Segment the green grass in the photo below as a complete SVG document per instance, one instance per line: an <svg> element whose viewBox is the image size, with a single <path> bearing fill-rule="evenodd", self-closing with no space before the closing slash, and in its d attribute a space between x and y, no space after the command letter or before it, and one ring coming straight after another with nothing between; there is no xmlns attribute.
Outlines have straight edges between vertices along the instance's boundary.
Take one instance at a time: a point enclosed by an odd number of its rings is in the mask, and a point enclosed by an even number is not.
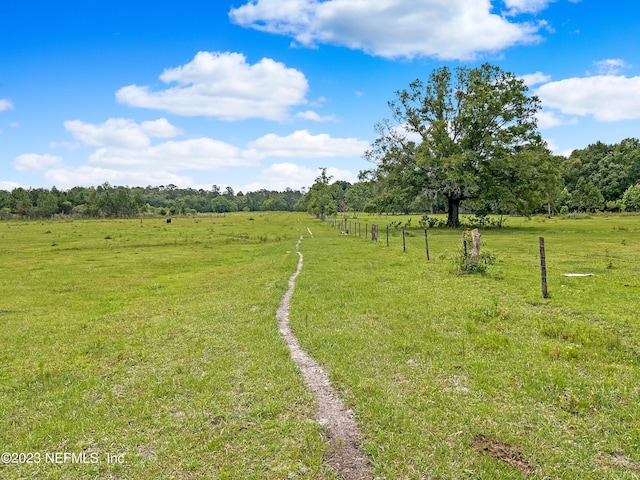
<svg viewBox="0 0 640 480"><path fill-rule="evenodd" d="M325 448L320 427L313 422L315 406L278 332L275 312L298 258L292 249L302 229L299 215L238 215L226 217L175 218L170 226L160 219L56 222L0 222L0 327L0 443L2 452L41 452L41 464L0 466L0 478L121 478L140 479L175 478L281 479L295 473L297 478L334 478L321 461ZM44 454L58 452L99 454L98 464L45 463ZM124 454L124 463L106 463L107 455Z"/></svg>
<svg viewBox="0 0 640 480"><path fill-rule="evenodd" d="M362 218L362 237L342 236L330 227L301 245L306 258L291 311L293 328L304 346L325 366L355 412L366 438L365 446L380 475L389 478L517 478L526 474L541 478L638 478L640 474L640 325L636 306L640 287L640 216L600 216L589 219L510 219L508 229L482 231L483 248L491 250L497 259L487 275L464 275L457 273L450 259L461 243L461 231L430 230L431 262L426 262L422 230L410 230L405 254L397 231L387 249L384 234L378 243L364 241L364 223L379 223L381 231L388 221L409 218ZM550 298L541 299L538 236L545 236ZM592 278L566 278L561 273L594 273ZM490 448L480 448L479 439L489 439Z"/></svg>
<svg viewBox="0 0 640 480"><path fill-rule="evenodd" d="M509 219L506 229L481 230L483 247L496 257L485 275L460 275L451 259L460 248L461 231L433 229L429 233L431 261L425 259L423 234L414 215L404 254L399 230L394 229L387 249L384 226L391 221L406 221L409 217L361 217L362 238L341 235L339 230L303 214L234 214L223 217L175 218L170 226L160 219L29 222L0 221L0 451L99 453L100 464L0 465L0 478L214 478L227 479L335 478L323 459L327 446L322 429L314 422L315 404L278 333L275 312L298 260L293 247L301 234L304 264L291 305L290 322L303 347L327 369L334 383L360 423L365 450L379 479L539 478L633 479L640 477L640 321L637 309L640 287L640 217L619 215L570 218ZM545 236L550 299L541 299L537 237ZM364 222L380 224L380 242L364 240ZM124 454L124 463L106 463L106 455ZM594 273L592 278L567 278L562 273Z"/></svg>

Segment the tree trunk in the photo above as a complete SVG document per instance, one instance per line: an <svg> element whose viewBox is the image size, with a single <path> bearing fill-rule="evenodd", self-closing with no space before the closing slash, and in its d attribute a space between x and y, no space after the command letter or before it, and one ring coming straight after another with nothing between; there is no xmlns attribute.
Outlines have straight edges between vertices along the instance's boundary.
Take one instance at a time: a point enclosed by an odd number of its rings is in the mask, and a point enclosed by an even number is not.
<svg viewBox="0 0 640 480"><path fill-rule="evenodd" d="M460 226L459 219L459 210L460 200L449 197L447 198L448 204L448 210L447 227L456 228Z"/></svg>

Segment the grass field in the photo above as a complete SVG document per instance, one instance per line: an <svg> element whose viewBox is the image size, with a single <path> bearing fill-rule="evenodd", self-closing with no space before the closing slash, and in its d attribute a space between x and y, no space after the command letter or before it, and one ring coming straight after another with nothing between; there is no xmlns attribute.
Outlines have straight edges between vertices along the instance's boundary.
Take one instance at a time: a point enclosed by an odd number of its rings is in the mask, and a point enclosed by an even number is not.
<svg viewBox="0 0 640 480"><path fill-rule="evenodd" d="M451 259L460 247L460 231L434 229L429 232L431 261L425 260L423 231L410 228L405 254L398 231L393 230L389 244L364 240L364 224L406 221L408 217L361 217L362 237L349 236L304 214L235 214L225 217L175 218L169 226L159 219L28 222L0 221L0 451L42 454L40 463L0 465L0 478L227 478L232 479L335 478L322 460L327 448L321 427L314 422L315 406L277 330L275 311L297 262L293 247L301 234L304 264L291 305L290 323L304 348L324 366L358 420L367 453L380 479L474 478L640 478L640 216L595 216L591 218L509 219L506 229L482 231L483 247L496 257L487 275L459 275ZM537 237L545 236L550 299L541 299ZM87 463L44 457L57 452L86 456ZM593 273L593 278L567 278L562 273Z"/></svg>
<svg viewBox="0 0 640 480"><path fill-rule="evenodd" d="M600 217L576 219L511 219L507 229L483 231L483 249L491 250L497 260L486 276L457 274L450 258L461 245L460 231L432 230L429 237L432 261L426 262L422 230L409 230L406 255L397 231L387 247L383 236L377 244L352 236L318 236L305 244L306 274L301 275L292 307L291 320L304 346L332 372L332 378L354 409L367 439L365 446L380 475L386 478L515 478L528 475L540 478L640 478L640 321L637 308L640 290L640 217ZM538 236L545 236L550 299L541 299ZM407 218L361 217L358 221L382 225ZM566 278L562 273L594 273L592 278Z"/></svg>
<svg viewBox="0 0 640 480"><path fill-rule="evenodd" d="M294 474L301 478L332 478L322 463L324 445L321 428L313 422L315 406L278 332L275 312L298 258L292 247L302 231L298 216L253 214L230 217L175 218L170 226L161 219L54 222L0 222L0 301L0 444L2 452L40 452L40 463L0 465L0 478L101 478L154 479L164 478L279 479ZM72 459L46 462L45 452L87 453L86 463L72 463ZM107 456L116 456L116 462L107 463Z"/></svg>

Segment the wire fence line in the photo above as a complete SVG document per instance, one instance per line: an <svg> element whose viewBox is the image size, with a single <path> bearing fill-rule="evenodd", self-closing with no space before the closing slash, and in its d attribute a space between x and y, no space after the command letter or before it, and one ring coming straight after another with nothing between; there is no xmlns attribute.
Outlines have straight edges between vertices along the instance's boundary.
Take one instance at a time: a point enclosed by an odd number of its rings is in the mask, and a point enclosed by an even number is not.
<svg viewBox="0 0 640 480"><path fill-rule="evenodd" d="M611 291L611 295L620 294L617 284L621 284L628 290L640 286L640 275L629 272L627 267L634 265L633 272L640 272L640 253L625 251L612 243L609 249L595 242L591 246L585 241L578 250L572 243L564 244L555 238L552 232L544 233L549 236L543 259L539 244L540 232L533 232L524 236L512 236L509 230L498 236L495 229L483 229L487 242L483 238L482 248L491 262L489 273L496 277L529 285L530 289L546 297L559 288L564 288L575 284L577 289L587 285L587 281L568 278L566 274L583 273L595 273L598 288ZM386 223L369 219L365 220L329 217L323 220L344 235L380 242L390 248L401 248L405 252L439 263L446 262L456 269L464 252L464 240L466 229L448 230L426 228L422 225L405 228L410 223L395 221Z"/></svg>

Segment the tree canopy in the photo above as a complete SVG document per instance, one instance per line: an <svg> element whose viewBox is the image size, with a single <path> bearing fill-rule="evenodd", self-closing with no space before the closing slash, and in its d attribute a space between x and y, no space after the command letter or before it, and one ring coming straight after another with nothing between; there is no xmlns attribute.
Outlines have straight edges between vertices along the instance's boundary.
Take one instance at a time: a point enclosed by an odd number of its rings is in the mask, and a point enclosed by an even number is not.
<svg viewBox="0 0 640 480"><path fill-rule="evenodd" d="M535 115L540 108L540 101L534 96L528 96L524 81L495 66L485 64L478 68L459 67L454 72L445 66L433 71L425 84L419 79L410 84L408 89L397 91L395 99L389 102L395 126L389 120L377 125L378 137L365 156L377 165L375 173L379 181L384 183L390 196L404 196L407 205L421 196L431 197L442 196L446 200L448 209L447 226L458 227L460 202L469 199L478 199L501 204L497 208L527 208L522 202L523 194L532 194L534 189L525 187L525 182L539 187L542 170L554 170L549 166L538 169L537 166L553 160L537 130ZM522 190L518 196L513 193L516 186Z"/></svg>

